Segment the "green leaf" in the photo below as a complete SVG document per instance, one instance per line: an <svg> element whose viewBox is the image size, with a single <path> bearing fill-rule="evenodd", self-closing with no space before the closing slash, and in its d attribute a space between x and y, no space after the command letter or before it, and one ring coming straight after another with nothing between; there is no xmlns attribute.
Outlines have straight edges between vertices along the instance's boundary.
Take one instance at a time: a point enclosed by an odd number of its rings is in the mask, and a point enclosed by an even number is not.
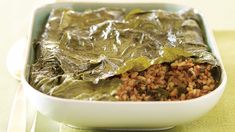
<svg viewBox="0 0 235 132"><path fill-rule="evenodd" d="M30 84L39 90L50 95L66 98L86 99L93 98L99 100L106 98L113 99L110 95L111 91L116 89L120 82L115 76L129 71L141 71L146 69L152 65L167 62L171 62L181 58L185 58L192 57L194 62L199 63L209 63L216 67L219 65L215 57L209 50L207 45L202 36L203 32L200 28L196 15L192 10L179 13L170 12L158 10L145 11L141 9L134 9L129 12L122 9L101 8L96 10L88 10L84 12L80 12L69 9L54 9L50 14L43 33L37 42L35 47L36 55L35 63L31 67Z"/></svg>

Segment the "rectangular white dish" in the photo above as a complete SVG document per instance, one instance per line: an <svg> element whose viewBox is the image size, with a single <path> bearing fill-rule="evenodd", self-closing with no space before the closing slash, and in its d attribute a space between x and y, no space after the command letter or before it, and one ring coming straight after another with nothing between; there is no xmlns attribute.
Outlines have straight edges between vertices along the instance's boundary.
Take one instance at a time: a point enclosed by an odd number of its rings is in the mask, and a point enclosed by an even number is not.
<svg viewBox="0 0 235 132"><path fill-rule="evenodd" d="M160 9L170 11L177 11L183 9L188 9L190 8L178 5L158 3L114 3L89 3L67 2L65 3L57 3L45 5L35 10L32 20L28 41L26 64L22 75L22 80L25 92L28 98L40 113L53 119L73 126L80 127L123 129L164 129L197 119L213 108L221 96L224 90L227 81L227 77L212 33L205 21L201 13L195 10L200 19L201 19L199 23L203 31L204 39L211 49L212 52L218 60L222 69L222 73L220 85L215 90L208 94L198 98L184 101L175 101L171 102L167 101L161 102L126 102L118 101L120 102L97 101L85 101L59 98L50 96L42 93L30 86L28 82L30 67L34 59L34 49L32 45L34 41L39 37L41 32L44 27L45 23L50 12L53 8L70 8L81 11L85 9L96 9L102 7L119 7L128 9L135 8L140 8L148 10L155 9Z"/></svg>

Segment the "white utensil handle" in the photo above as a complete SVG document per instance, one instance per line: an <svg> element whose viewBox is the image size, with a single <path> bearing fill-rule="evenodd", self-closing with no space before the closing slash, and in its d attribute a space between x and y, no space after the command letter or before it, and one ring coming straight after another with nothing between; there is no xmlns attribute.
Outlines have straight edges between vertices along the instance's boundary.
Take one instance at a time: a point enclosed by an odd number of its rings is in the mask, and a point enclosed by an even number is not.
<svg viewBox="0 0 235 132"><path fill-rule="evenodd" d="M22 86L20 85L17 89L16 94L14 98L14 99L10 115L10 117L9 119L7 132L25 132L26 130L26 100L24 95Z"/></svg>

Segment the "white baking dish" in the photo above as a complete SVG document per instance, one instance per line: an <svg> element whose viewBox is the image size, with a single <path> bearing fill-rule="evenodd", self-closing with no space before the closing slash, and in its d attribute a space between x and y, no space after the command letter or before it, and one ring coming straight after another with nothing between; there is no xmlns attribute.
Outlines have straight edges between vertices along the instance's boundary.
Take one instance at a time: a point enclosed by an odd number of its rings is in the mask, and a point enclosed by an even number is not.
<svg viewBox="0 0 235 132"><path fill-rule="evenodd" d="M46 5L35 10L32 20L31 28L29 34L27 55L25 67L22 78L22 80L25 92L28 98L38 111L47 116L53 119L73 126L80 127L102 128L123 129L129 128L130 129L159 129L170 128L170 127L195 120L204 115L213 108L221 96L224 90L227 81L227 77L212 33L205 21L202 15L199 12L198 15L201 19L200 24L203 30L205 38L211 50L218 60L222 68L222 75L221 82L217 89L206 95L198 98L184 101L162 102L126 102L86 101L67 99L53 97L40 92L29 85L28 81L30 69L29 68L34 58L34 50L32 45L33 41L39 37L50 11L54 8L65 7L69 7L78 10L90 9L102 7L120 7L129 9L132 8L142 8L147 10L152 9L161 9L171 11L177 11L181 9L188 9L188 7L178 5L168 4L146 3L120 3L116 4L108 3L83 3L75 2L73 3L57 3Z"/></svg>

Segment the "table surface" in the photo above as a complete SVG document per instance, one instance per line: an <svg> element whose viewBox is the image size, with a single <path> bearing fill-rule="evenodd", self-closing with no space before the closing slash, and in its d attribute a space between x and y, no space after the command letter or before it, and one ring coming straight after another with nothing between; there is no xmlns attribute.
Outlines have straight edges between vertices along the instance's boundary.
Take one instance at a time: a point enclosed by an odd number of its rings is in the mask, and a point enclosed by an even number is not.
<svg viewBox="0 0 235 132"><path fill-rule="evenodd" d="M54 0L0 0L0 18L5 18L0 21L0 65L0 132L5 132L7 128L7 124L9 119L10 110L12 106L12 102L19 82L12 78L8 72L6 68L6 56L12 44L18 39L23 36L26 36L26 30L29 24L29 16L32 10L35 6L46 2L47 1L56 1ZM222 98L213 110L203 117L196 121L178 126L168 131L184 131L201 132L213 131L217 132L224 131L231 131L231 132L235 130L235 102L235 88L235 79L234 81L235 73L235 61L231 60L235 57L235 30L227 31L218 31L218 30L214 32L217 43L227 72L228 78L228 82ZM164 1L168 2L174 2L193 6L202 10L207 16L211 25L215 26L212 28L221 29L229 29L234 28L234 23L235 19L234 15L230 16L229 12L234 12L233 0L221 1L213 1L213 5L211 5L209 9L208 6L204 1L199 1L169 0L164 0ZM38 121L38 125L36 131L41 132L43 127L44 128L52 130L52 125L45 125L50 123L53 124L53 121L47 119L46 117L39 115ZM64 131L80 132L77 130L73 130L65 127ZM154 1L163 1L161 0L151 0ZM227 21L221 21L219 20L229 20ZM64 1L62 0L55 0L58 1ZM8 17L5 17L7 13ZM220 5L223 4L223 7Z"/></svg>
<svg viewBox="0 0 235 132"><path fill-rule="evenodd" d="M235 130L235 89L235 79L234 81L235 73L235 61L231 60L235 57L235 31L215 31L214 33L220 53L228 76L228 80L226 88L222 97L219 102L214 109L207 114L201 118L193 122L174 127L174 128L166 131L173 132L207 132L211 131L216 132L227 131L231 131L231 132ZM0 131L6 131L7 125L8 120L13 98L15 94L16 88L19 83L11 77L7 71L5 64L7 51L11 45L6 46L1 44L0 47L0 52L4 54L0 58L1 62L0 69L0 81L1 79L0 88L0 127ZM53 130L54 129L58 129L58 126L54 127L59 123L54 122L39 114L37 121L36 131L41 132L42 130L49 129ZM63 130L63 132L80 132L81 130L76 130L71 128L65 127L61 127ZM82 130L84 132L91 132L86 130Z"/></svg>

